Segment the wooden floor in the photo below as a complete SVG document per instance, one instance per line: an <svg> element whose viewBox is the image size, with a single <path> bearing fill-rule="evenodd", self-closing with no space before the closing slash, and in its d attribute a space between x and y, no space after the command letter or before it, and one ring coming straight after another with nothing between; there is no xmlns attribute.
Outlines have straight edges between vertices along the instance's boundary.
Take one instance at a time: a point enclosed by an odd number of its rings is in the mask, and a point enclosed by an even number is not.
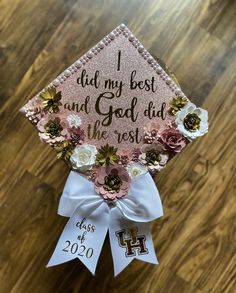
<svg viewBox="0 0 236 293"><path fill-rule="evenodd" d="M83 0L0 0L0 137L1 166L0 171L0 292L32 293L65 292L132 292L178 293L205 292L236 292L236 194L235 190L236 106L236 0L152 0L148 1L134 0ZM155 246L160 264L156 266L136 261L117 277L113 279L113 268L109 244L107 240L98 265L96 277L92 276L78 260L49 269L45 268L67 219L56 214L59 197L69 171L62 161L56 161L54 150L39 141L36 130L17 110L30 98L50 82L54 77L95 44L121 22L125 23L152 53L164 60L176 75L185 93L198 105L208 109L210 118L210 129L209 134L193 143L182 153L170 162L165 170L155 177L164 206L165 216L151 224Z"/></svg>

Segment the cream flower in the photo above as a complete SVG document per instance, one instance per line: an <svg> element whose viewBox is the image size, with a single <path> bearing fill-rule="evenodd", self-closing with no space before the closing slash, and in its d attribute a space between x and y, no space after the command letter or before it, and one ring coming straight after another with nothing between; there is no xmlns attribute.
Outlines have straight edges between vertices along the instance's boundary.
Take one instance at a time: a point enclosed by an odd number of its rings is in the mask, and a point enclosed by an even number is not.
<svg viewBox="0 0 236 293"><path fill-rule="evenodd" d="M129 175L132 179L141 175L147 173L147 171L146 167L141 164L137 162L129 164L128 164L126 168L127 171Z"/></svg>
<svg viewBox="0 0 236 293"><path fill-rule="evenodd" d="M95 163L96 159L97 150L95 146L87 144L77 146L74 150L73 153L70 158L71 163L74 168L79 170L83 172L92 168L92 167Z"/></svg>
<svg viewBox="0 0 236 293"><path fill-rule="evenodd" d="M185 137L191 140L203 135L208 132L208 112L205 110L201 108L197 108L193 103L188 103L181 111L177 112L175 123L176 121L177 128Z"/></svg>
<svg viewBox="0 0 236 293"><path fill-rule="evenodd" d="M78 115L74 114L72 114L68 116L67 119L68 122L70 127L77 127L81 125L81 119Z"/></svg>

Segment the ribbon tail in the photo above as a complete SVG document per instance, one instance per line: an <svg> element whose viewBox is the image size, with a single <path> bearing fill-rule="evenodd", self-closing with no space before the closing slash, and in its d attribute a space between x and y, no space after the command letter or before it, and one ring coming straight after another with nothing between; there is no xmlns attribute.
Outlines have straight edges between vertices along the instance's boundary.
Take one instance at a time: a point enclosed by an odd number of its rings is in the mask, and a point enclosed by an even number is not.
<svg viewBox="0 0 236 293"><path fill-rule="evenodd" d="M109 235L112 254L113 261L114 265L114 275L116 276L130 264L134 258L150 263L158 264L158 262L154 248L152 239L148 223L143 223L131 221L122 217L121 216L120 211L115 208L111 209L111 214L109 228Z"/></svg>
<svg viewBox="0 0 236 293"><path fill-rule="evenodd" d="M86 217L80 216L79 209L78 207L70 218L63 231L56 246L55 250L47 266L48 267L54 266L71 260L77 258L87 267L92 274L95 274L97 264L106 235L108 230L109 216L109 209L105 203L99 206L94 212Z"/></svg>

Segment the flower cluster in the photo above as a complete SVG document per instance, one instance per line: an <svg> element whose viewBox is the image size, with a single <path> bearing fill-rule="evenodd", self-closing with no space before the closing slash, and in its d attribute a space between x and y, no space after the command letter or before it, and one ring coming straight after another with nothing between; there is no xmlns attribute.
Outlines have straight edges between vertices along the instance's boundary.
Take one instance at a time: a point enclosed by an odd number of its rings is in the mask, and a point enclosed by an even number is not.
<svg viewBox="0 0 236 293"><path fill-rule="evenodd" d="M23 109L29 119L36 125L41 139L53 146L57 153L57 157L63 159L70 165L72 169L81 172L91 180L94 181L96 192L102 196L104 200L113 202L127 195L131 180L138 176L142 176L149 171L153 174L165 167L168 160L178 153L186 146L188 142L204 134L208 131L208 118L207 111L197 107L186 99L180 96L174 97L170 103L168 111L170 119L166 126L160 125L154 120L144 127L143 138L143 144L141 148L125 149L119 150L115 147L108 144L103 145L98 148L88 143L80 116L75 113L62 109L62 94L52 87L47 89L40 94L38 98L31 99Z"/></svg>
<svg viewBox="0 0 236 293"><path fill-rule="evenodd" d="M175 116L173 120L163 128L153 122L144 127L144 143L147 145L143 145L139 158L142 164L146 166L151 173L162 170L161 169L166 165L167 161L177 153L181 152L184 147L192 140L207 133L208 129L208 115L206 110L197 107L192 103L190 103L187 99L180 96L172 98L168 111L171 116Z"/></svg>

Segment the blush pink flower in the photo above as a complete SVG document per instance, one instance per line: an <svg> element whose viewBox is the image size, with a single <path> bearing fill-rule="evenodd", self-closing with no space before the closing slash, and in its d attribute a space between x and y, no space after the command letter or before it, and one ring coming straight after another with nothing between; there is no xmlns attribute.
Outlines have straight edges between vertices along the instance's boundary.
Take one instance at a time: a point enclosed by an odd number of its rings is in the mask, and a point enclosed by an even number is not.
<svg viewBox="0 0 236 293"><path fill-rule="evenodd" d="M149 123L145 128L144 126L144 138L145 142L149 144L157 142L159 137L159 132L160 128L159 124L155 122L153 122Z"/></svg>
<svg viewBox="0 0 236 293"><path fill-rule="evenodd" d="M102 167L98 168L97 173L97 177L95 180L95 191L99 194L107 201L113 202L121 198L125 197L128 193L129 188L131 181L131 179L126 169L118 165L114 165L116 166L110 166Z"/></svg>
<svg viewBox="0 0 236 293"><path fill-rule="evenodd" d="M37 127L39 131L39 135L41 139L50 144L53 145L63 141L67 139L68 133L66 127L64 124L57 115L53 114L49 115L45 115L37 124Z"/></svg>
<svg viewBox="0 0 236 293"><path fill-rule="evenodd" d="M26 116L32 123L37 124L38 121L42 118L45 113L42 107L41 108L42 104L37 98L32 98L32 99L28 101L26 105L23 106L20 111L24 113L25 113Z"/></svg>
<svg viewBox="0 0 236 293"><path fill-rule="evenodd" d="M148 168L148 170L152 173L156 173L154 172L159 171L164 168L169 158L169 156L167 152L163 150L163 148L161 144L160 143L156 143L154 144L149 144L143 145L142 149L142 153L139 157L140 162Z"/></svg>
<svg viewBox="0 0 236 293"><path fill-rule="evenodd" d="M176 129L172 128L168 128L161 132L159 140L163 146L164 150L170 150L176 153L178 153L186 146L186 142L184 138L180 132Z"/></svg>

